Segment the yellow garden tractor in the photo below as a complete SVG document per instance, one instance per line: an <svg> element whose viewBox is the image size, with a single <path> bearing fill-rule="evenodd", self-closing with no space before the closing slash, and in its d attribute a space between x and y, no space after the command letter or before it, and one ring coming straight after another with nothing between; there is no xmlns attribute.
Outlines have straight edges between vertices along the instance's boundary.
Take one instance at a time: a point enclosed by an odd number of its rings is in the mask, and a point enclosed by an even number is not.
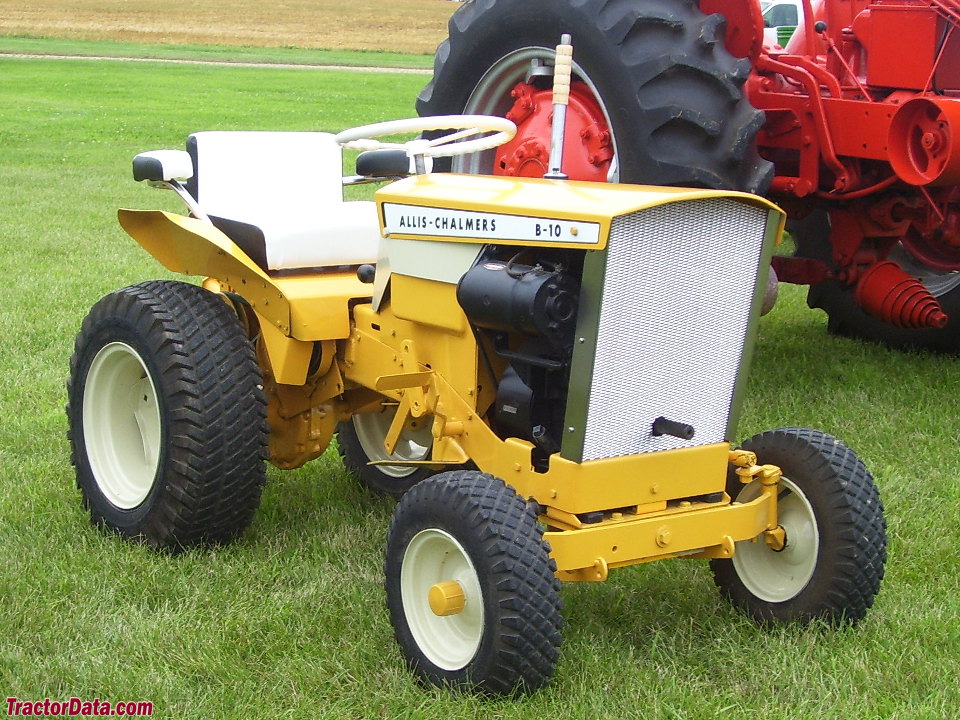
<svg viewBox="0 0 960 720"><path fill-rule="evenodd" d="M744 193L565 180L559 158L545 179L430 173L432 157L488 153L515 133L508 119L452 115L391 122L340 132L198 132L188 139L186 151L145 152L134 159L135 178L179 192L190 213L120 210L120 224L169 271L206 277L199 286L173 281L146 282L116 291L98 301L82 324L70 366L68 417L78 484L95 524L170 551L232 540L251 522L265 481L265 460L280 468L298 467L322 454L336 435L343 460L373 489L399 498L386 542L385 591L398 642L411 669L427 682L499 695L536 689L550 679L558 659L562 625L560 581L604 581L613 569L666 558L708 558L720 591L757 620L855 623L865 615L879 589L886 555L884 513L871 476L852 450L830 435L806 428L780 428L732 447L772 247L783 227L783 213L765 199ZM343 201L342 185L385 180L372 201ZM356 177L341 178L341 145L360 149ZM378 136L439 130L439 139L381 142Z"/></svg>

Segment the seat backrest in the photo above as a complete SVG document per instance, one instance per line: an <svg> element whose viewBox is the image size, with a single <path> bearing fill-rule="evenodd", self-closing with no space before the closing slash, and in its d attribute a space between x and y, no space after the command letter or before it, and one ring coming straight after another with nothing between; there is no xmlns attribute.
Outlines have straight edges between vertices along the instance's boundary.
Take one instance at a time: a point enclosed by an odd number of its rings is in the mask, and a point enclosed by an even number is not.
<svg viewBox="0 0 960 720"><path fill-rule="evenodd" d="M314 208L320 203L342 202L342 154L331 133L318 132L215 131L193 133L187 140L187 150L193 160L194 174L187 184L187 189L207 214L236 219L243 219L258 214L258 208L273 213Z"/></svg>
<svg viewBox="0 0 960 720"><path fill-rule="evenodd" d="M343 202L342 154L331 133L314 132L208 131L195 133L188 138L187 149L193 162L194 174L187 184L187 190L195 198L200 209L257 264L265 270L283 270L376 263L381 238L375 203L368 201Z"/></svg>

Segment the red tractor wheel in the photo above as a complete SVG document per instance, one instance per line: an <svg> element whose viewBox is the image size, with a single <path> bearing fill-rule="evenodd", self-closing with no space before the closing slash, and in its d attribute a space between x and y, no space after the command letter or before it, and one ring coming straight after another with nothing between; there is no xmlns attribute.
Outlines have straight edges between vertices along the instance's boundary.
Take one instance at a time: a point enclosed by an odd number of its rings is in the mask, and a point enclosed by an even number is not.
<svg viewBox="0 0 960 720"><path fill-rule="evenodd" d="M763 193L772 178L772 165L758 156L754 140L764 118L744 97L743 85L750 71L749 60L738 60L728 53L723 42L725 24L722 15L703 15L691 0L649 0L643 3L620 3L609 0L490 0L467 3L451 17L449 38L438 48L433 79L421 93L416 107L421 115L472 113L506 116L518 124L518 137L500 149L457 160L452 167L455 171L520 175L543 175L549 152L553 51L563 32L572 34L574 50L573 87L564 147L564 169L571 178L743 190Z"/></svg>

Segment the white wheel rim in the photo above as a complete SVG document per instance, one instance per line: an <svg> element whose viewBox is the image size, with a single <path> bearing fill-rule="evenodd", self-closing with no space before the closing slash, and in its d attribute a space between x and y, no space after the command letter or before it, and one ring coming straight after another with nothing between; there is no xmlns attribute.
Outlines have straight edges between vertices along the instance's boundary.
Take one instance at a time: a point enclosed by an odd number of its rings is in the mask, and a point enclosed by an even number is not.
<svg viewBox="0 0 960 720"><path fill-rule="evenodd" d="M470 558L457 540L447 532L437 529L427 529L418 533L409 543L403 557L400 575L401 600L408 627L419 649L430 662L443 670L456 671L465 667L474 657L480 645L484 624L483 599L478 577ZM464 608L456 614L437 616L430 607L428 596L431 587L439 582L456 581L462 589L465 600Z"/></svg>
<svg viewBox="0 0 960 720"><path fill-rule="evenodd" d="M819 552L819 533L813 509L803 492L792 482L784 477L779 484L778 521L786 533L786 547L778 553L765 544L762 536L754 541L742 541L737 543L733 559L734 566L740 579L748 590L759 599L773 603L785 602L797 596L807 586L816 569ZM761 490L755 481L744 488L736 500L747 502L759 496Z"/></svg>
<svg viewBox="0 0 960 720"><path fill-rule="evenodd" d="M84 442L92 473L99 488L109 502L121 509L134 509L145 500L153 485L159 461L161 442L161 419L157 392L149 372L139 354L130 346L120 341L102 346L92 361L85 382L82 411Z"/></svg>
<svg viewBox="0 0 960 720"><path fill-rule="evenodd" d="M421 418L424 426L416 429L404 428L399 437L393 453L388 455L384 446L384 440L397 411L395 406L386 406L381 411L354 415L352 420L359 442L370 461L422 461L427 459L432 449L433 437L430 423ZM383 465L373 466L388 477L399 479L409 476L418 469L416 465Z"/></svg>

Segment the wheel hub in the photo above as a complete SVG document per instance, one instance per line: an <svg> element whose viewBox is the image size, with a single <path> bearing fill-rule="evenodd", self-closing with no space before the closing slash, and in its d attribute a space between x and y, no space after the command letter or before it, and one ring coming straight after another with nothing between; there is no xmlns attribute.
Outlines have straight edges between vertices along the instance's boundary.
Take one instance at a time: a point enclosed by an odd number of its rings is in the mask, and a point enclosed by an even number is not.
<svg viewBox="0 0 960 720"><path fill-rule="evenodd" d="M416 534L410 541L404 554L400 575L400 588L406 620L417 645L429 660L442 669L453 671L463 668L472 660L480 644L484 627L484 612L479 578L467 551L453 535L438 528L428 528Z"/></svg>
<svg viewBox="0 0 960 720"><path fill-rule="evenodd" d="M935 204L927 205L924 212L916 214L908 229L901 238L901 243L913 257L929 267L942 272L952 272L960 270L960 212L956 209L960 196L955 187L948 190L934 191L930 194Z"/></svg>
<svg viewBox="0 0 960 720"><path fill-rule="evenodd" d="M520 81L511 92L515 104L505 116L517 125L518 130L514 139L498 148L495 156L494 173L500 175L541 178L547 172L549 163L549 145L553 115L552 92ZM566 122L564 140L563 169L570 179L606 182L614 153L611 134L602 110L594 95L584 82L572 82Z"/></svg>
<svg viewBox="0 0 960 720"><path fill-rule="evenodd" d="M781 552L786 548L787 542L786 531L781 525L771 530L765 531L763 538L766 545L775 552Z"/></svg>
<svg viewBox="0 0 960 720"><path fill-rule="evenodd" d="M428 597L430 607L434 614L440 617L458 614L465 608L465 596L463 588L455 579L434 584L429 590Z"/></svg>
<svg viewBox="0 0 960 720"><path fill-rule="evenodd" d="M378 461L393 460L399 464L382 464L377 466L383 474L396 479L402 479L416 472L417 466L403 463L407 461L418 462L427 459L432 449L432 428L428 422L419 427L411 425L404 427L392 454L388 454L383 444L397 411L396 405L386 406L380 411L356 414L351 418L360 443L368 458Z"/></svg>
<svg viewBox="0 0 960 720"><path fill-rule="evenodd" d="M819 552L820 540L813 508L799 487L784 476L779 485L778 515L784 544L778 548L780 533L775 533L769 543L766 535L753 541L737 542L733 562L743 583L753 595L767 602L778 603L788 601L803 591L814 574ZM747 502L760 496L759 483L751 483L745 487L736 499L741 502Z"/></svg>

